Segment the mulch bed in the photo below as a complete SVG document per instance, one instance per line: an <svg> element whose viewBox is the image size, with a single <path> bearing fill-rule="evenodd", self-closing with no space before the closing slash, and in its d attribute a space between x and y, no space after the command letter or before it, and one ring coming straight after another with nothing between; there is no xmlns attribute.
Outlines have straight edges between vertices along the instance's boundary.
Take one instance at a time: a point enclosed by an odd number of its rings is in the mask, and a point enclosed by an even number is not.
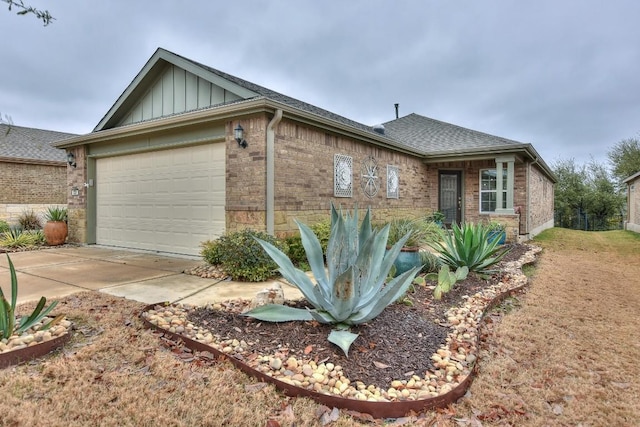
<svg viewBox="0 0 640 427"><path fill-rule="evenodd" d="M342 366L345 376L353 382L357 381L387 389L390 381L410 377L414 375L423 375L425 371L434 368L431 357L444 343L450 329L446 322L445 312L450 308L462 305L466 296L470 296L486 287L497 283L500 278L498 274L486 280L471 273L466 280L457 284L452 291L444 295L440 301L434 300L432 296L433 283L428 282L426 286L415 286L404 298L389 306L371 322L352 327L351 331L360 335L352 345L348 357L336 346L327 341L327 337L333 326L312 322L287 322L275 323L263 322L239 315L247 307L247 303L233 302L226 304L226 311L203 307L190 312L189 319L194 325L205 327L223 339L235 338L252 344L250 351L263 355L279 354L285 358L292 356L297 359L308 358L320 362L327 361ZM508 245L511 249L501 263L517 260L528 250L528 245ZM297 307L305 307L306 301L288 303Z"/></svg>

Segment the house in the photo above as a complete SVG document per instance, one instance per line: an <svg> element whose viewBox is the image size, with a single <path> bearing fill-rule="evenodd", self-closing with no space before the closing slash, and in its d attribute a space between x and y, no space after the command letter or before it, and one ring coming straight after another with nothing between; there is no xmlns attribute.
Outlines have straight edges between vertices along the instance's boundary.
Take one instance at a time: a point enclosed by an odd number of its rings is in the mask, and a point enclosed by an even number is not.
<svg viewBox="0 0 640 427"><path fill-rule="evenodd" d="M6 221L11 225L17 225L19 216L24 212L42 213L51 205L67 205L67 164L65 150L53 147L50 143L76 135L67 133L23 127L5 123L0 123L0 220Z"/></svg>
<svg viewBox="0 0 640 427"><path fill-rule="evenodd" d="M623 183L626 184L627 200L627 217L625 223L625 229L628 230L640 233L640 171L624 180Z"/></svg>
<svg viewBox="0 0 640 427"><path fill-rule="evenodd" d="M69 215L70 237L73 241L196 255L201 241L247 227L282 236L297 230L294 218L309 224L327 218L331 201L345 208L371 206L376 222L399 216L423 216L438 209L446 214L446 222L499 220L506 224L510 240L528 238L553 225L553 173L531 145L497 137L413 114L370 127L161 49L157 50L97 125L93 132L55 144L75 156L77 167L69 170Z"/></svg>

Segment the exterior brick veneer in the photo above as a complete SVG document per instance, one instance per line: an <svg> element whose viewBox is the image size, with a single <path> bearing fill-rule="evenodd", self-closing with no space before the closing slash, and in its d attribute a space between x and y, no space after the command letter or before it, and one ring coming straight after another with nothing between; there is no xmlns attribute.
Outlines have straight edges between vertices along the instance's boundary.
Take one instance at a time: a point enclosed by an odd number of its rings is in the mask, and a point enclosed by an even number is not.
<svg viewBox="0 0 640 427"><path fill-rule="evenodd" d="M49 206L66 205L67 200L66 187L67 174L65 165L41 164L17 161L16 162L0 161L0 220L4 220L12 225L16 224L19 216L26 211L33 211L41 216Z"/></svg>

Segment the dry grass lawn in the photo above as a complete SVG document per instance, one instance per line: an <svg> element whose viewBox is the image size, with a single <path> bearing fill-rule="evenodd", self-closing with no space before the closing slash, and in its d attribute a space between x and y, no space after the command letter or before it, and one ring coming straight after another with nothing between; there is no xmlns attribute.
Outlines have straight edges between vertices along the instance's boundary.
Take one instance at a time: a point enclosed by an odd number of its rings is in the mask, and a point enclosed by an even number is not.
<svg viewBox="0 0 640 427"><path fill-rule="evenodd" d="M640 347L640 236L625 232L590 233L553 228L536 242L544 248L527 291L510 300L492 314L481 356L479 372L467 396L448 409L395 421L400 425L475 426L488 425L543 426L631 426L640 424L640 370L636 364ZM313 426L322 424L321 416L332 419L324 408L307 399L291 399L233 369L230 365L198 359L185 361L156 335L142 328L138 316L142 304L98 293L84 293L62 299L57 311L66 313L76 326L75 336L63 350L38 361L0 371L0 426L265 426L270 419L283 426ZM385 424L382 420L373 422L342 412L332 426Z"/></svg>

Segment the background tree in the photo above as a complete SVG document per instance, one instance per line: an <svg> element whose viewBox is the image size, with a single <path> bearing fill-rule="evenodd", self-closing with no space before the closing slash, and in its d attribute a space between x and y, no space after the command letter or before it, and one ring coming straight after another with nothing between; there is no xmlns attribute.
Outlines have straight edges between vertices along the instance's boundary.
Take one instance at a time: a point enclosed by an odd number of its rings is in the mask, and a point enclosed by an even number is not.
<svg viewBox="0 0 640 427"><path fill-rule="evenodd" d="M577 222L579 215L585 208L585 198L587 191L587 174L584 165L577 165L574 159L567 160L558 160L552 167L553 171L556 176L558 181L555 187L555 197L554 201L557 225L562 227L573 228L573 224Z"/></svg>
<svg viewBox="0 0 640 427"><path fill-rule="evenodd" d="M615 182L605 165L599 163L593 160L587 165L578 165L574 159L557 161L553 166L554 172L558 179L555 190L555 202L556 225L562 227L587 230L601 230L619 227L625 198L617 192Z"/></svg>
<svg viewBox="0 0 640 427"><path fill-rule="evenodd" d="M45 26L51 23L54 19L47 10L42 11L31 6L24 5L23 0L0 0L8 4L9 12L14 8L18 9L17 14L20 15L24 15L31 14L35 15L38 19L42 20Z"/></svg>
<svg viewBox="0 0 640 427"><path fill-rule="evenodd" d="M640 171L640 139L636 138L623 139L613 146L608 152L609 161L612 167L612 174L620 184L625 179Z"/></svg>

